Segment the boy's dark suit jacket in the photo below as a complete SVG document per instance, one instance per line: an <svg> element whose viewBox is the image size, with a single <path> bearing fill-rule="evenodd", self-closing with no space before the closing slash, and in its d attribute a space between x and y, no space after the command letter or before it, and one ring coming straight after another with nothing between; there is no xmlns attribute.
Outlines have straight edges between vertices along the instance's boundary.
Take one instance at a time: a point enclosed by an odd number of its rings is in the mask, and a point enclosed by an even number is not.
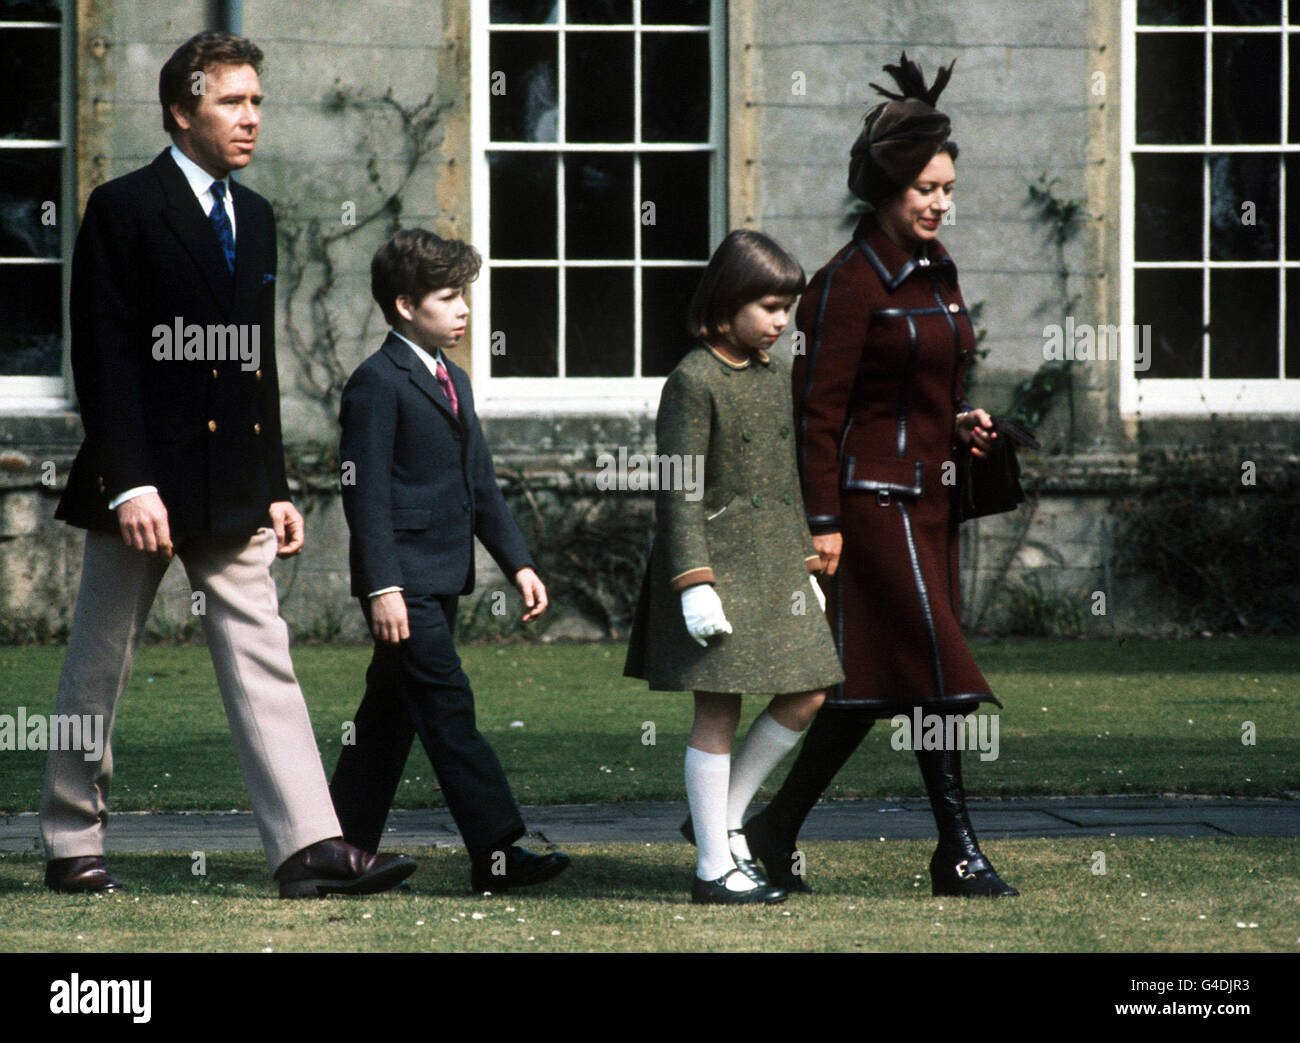
<svg viewBox="0 0 1300 1043"><path fill-rule="evenodd" d="M269 522L268 505L290 498L285 476L275 356L274 290L277 259L274 216L268 201L232 180L230 189L236 213L237 249L234 275L227 267L214 229L168 150L147 166L100 186L90 196L74 249L70 308L72 365L85 436L55 516L79 527L118 532L117 518L107 504L127 488L155 485L168 511L171 538L198 536L247 538ZM240 361L173 361L155 359L156 326L174 331L178 317L183 325L226 326L258 326L260 367L246 371Z"/></svg>
<svg viewBox="0 0 1300 1043"><path fill-rule="evenodd" d="M474 587L474 536L480 539L509 580L522 567L536 567L496 481L490 453L474 409L470 381L462 369L443 356L459 401L461 417L456 417L438 383L408 344L391 333L379 350L361 364L345 386L341 410L342 499L350 531L350 558L353 594L363 599L383 588L401 586L408 595L464 595Z"/></svg>

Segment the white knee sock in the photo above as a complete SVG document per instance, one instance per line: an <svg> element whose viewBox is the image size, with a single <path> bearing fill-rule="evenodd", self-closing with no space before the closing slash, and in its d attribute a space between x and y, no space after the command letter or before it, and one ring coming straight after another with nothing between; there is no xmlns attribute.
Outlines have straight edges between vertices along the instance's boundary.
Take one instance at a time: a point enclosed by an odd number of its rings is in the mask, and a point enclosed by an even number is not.
<svg viewBox="0 0 1300 1043"><path fill-rule="evenodd" d="M712 754L687 746L685 758L685 778L688 801L698 852L696 876L704 880L716 880L736 867L727 841L726 822L731 756L727 754Z"/></svg>
<svg viewBox="0 0 1300 1043"><path fill-rule="evenodd" d="M762 783L780 761L797 743L802 733L789 729L776 722L765 709L753 723L732 763L726 813L726 828L741 829L745 812ZM732 848L736 856L747 859L752 857L743 838L739 837L734 840Z"/></svg>

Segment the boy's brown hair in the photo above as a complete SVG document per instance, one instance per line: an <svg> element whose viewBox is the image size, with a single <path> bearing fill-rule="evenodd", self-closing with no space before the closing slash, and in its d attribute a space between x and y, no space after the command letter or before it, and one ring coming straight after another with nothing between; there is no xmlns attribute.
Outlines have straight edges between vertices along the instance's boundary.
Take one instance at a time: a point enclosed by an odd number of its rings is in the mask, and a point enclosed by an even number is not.
<svg viewBox="0 0 1300 1043"><path fill-rule="evenodd" d="M207 71L217 65L250 66L260 75L263 53L251 40L224 32L206 31L194 36L180 45L163 66L159 76L159 99L161 103L164 129L170 134L180 130L169 108L172 104L178 105L183 111L192 114L198 110L201 93L194 90L194 74Z"/></svg>
<svg viewBox="0 0 1300 1043"><path fill-rule="evenodd" d="M371 263L371 293L390 325L395 325L400 318L395 305L397 297L407 295L417 305L427 294L450 287L463 289L478 276L482 261L476 249L464 241L453 239L444 239L423 228L401 229L375 253Z"/></svg>
<svg viewBox="0 0 1300 1043"><path fill-rule="evenodd" d="M709 340L725 336L736 314L745 305L768 295L797 296L806 287L806 275L797 260L771 238L755 230L741 229L730 232L711 257L691 302L688 314L688 324L691 335Z"/></svg>

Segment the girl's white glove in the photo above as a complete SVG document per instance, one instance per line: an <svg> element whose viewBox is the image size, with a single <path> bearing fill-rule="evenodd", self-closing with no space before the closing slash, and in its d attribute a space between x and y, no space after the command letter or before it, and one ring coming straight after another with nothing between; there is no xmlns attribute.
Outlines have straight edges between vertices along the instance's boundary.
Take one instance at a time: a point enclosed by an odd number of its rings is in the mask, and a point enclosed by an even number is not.
<svg viewBox="0 0 1300 1043"><path fill-rule="evenodd" d="M682 610L686 627L691 637L702 647L707 647L707 637L723 633L732 634L732 626L725 617L720 599L711 583L693 585L681 593Z"/></svg>
<svg viewBox="0 0 1300 1043"><path fill-rule="evenodd" d="M809 577L812 587L817 598L821 611L825 614L826 608L826 598L815 576L810 573Z"/></svg>

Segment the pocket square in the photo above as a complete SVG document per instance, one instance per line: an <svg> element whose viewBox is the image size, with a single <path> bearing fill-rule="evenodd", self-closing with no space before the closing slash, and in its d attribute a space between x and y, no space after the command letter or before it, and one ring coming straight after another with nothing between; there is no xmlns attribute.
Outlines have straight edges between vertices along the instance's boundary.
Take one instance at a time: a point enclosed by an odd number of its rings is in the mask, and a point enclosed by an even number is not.
<svg viewBox="0 0 1300 1043"><path fill-rule="evenodd" d="M262 278L262 286L276 281L276 275L273 273L263 273Z"/></svg>

